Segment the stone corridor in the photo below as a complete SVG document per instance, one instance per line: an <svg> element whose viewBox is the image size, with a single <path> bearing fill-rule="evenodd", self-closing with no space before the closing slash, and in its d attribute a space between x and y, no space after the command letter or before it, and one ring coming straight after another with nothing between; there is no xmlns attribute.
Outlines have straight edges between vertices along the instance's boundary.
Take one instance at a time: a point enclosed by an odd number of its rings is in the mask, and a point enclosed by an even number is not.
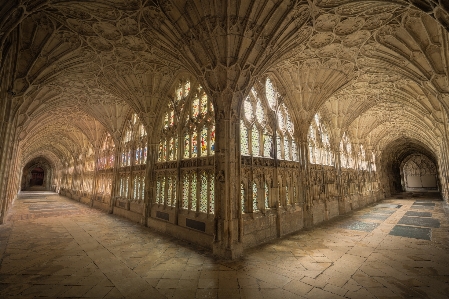
<svg viewBox="0 0 449 299"><path fill-rule="evenodd" d="M418 194L406 193L330 221L316 227L246 251L243 259L232 261L216 260L207 250L163 235L150 229L113 215L109 215L50 192L22 192L10 211L5 225L0 226L0 292L2 298L254 298L449 298L449 229L447 204L434 194Z"/></svg>

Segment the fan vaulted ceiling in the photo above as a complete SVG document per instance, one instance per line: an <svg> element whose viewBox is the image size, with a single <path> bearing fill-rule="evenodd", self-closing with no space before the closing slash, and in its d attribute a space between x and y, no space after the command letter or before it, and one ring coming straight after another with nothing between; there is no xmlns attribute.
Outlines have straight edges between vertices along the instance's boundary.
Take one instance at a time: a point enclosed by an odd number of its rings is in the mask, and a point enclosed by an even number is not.
<svg viewBox="0 0 449 299"><path fill-rule="evenodd" d="M375 1L325 0L302 1L288 0L223 0L169 1L121 0L101 1L24 0L3 2L0 9L0 60L4 69L8 49L16 47L18 51L14 61L14 77L8 89L13 95L23 164L36 157L44 156L49 160L75 158L89 147L97 147L107 131L118 141L123 123L131 111L137 113L150 131L156 126L158 111L164 108L177 74L189 73L198 79L211 96L224 91L245 95L257 79L268 74L275 80L294 115L296 125L305 133L314 114L319 112L332 122L335 132L332 137L337 141L345 130L351 132L354 142L368 143L382 150L394 147L401 148L413 143L430 152L438 153L444 130L449 100L448 63L448 31L449 25L448 2L441 0Z"/></svg>

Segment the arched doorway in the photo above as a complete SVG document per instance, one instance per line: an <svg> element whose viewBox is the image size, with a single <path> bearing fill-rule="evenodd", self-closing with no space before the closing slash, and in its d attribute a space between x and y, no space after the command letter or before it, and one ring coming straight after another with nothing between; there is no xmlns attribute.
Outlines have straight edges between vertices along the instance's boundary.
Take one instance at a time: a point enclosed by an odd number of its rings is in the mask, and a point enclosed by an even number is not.
<svg viewBox="0 0 449 299"><path fill-rule="evenodd" d="M403 187L405 191L437 191L438 187L437 168L434 162L433 162L426 156L422 154L412 154L406 158L402 164L401 170L402 178L401 178Z"/></svg>
<svg viewBox="0 0 449 299"><path fill-rule="evenodd" d="M38 167L35 167L31 172L31 176L30 181L29 183L30 187L35 186L42 186L44 181L45 173L45 172L42 168Z"/></svg>

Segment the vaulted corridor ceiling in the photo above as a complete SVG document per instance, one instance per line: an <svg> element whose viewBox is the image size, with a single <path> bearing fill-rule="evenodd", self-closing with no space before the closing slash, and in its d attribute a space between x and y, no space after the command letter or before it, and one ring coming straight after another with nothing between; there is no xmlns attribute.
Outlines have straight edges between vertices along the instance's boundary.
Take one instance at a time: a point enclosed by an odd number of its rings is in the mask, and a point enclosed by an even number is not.
<svg viewBox="0 0 449 299"><path fill-rule="evenodd" d="M24 168L29 162L44 161L47 168L44 184L84 199L92 205L96 199L111 212L118 207L128 213L133 199L137 204L135 221L148 224L168 193L171 208L197 213L195 217L206 217L204 232L225 251L234 252L234 244L244 243L243 214L283 206L305 218L294 229L313 224L359 207L353 199L360 200L360 206L389 195L389 174L394 173L396 188L401 188L399 165L411 154L422 154L434 163L438 173L434 174L445 199L449 197L448 170L449 66L449 2L442 0L126 0L32 0L4 1L0 6L0 134L4 141L0 148L0 196L8 199L0 202L0 221L16 194ZM247 126L252 137L242 137L244 100L256 115L246 118L247 124L259 117L260 132ZM154 174L168 168L177 174L166 181L176 189L156 189L167 182ZM169 108L173 119L182 119L176 113L183 111L187 129L182 132L182 121L169 123ZM246 139L258 144L244 154L240 152ZM172 140L175 148L167 159L161 153ZM268 85L271 89L275 104L268 108ZM192 114L193 96L203 106ZM322 135L311 137L312 123ZM323 148L314 148L310 143L314 137ZM334 213L329 210L326 200L335 202ZM321 214L320 218L311 210L315 202ZM193 173L181 177L181 166ZM290 125L288 132L280 127L283 120ZM199 140L207 140L199 156ZM316 153L328 158L311 161ZM175 226L188 219L172 220ZM241 179L250 172L244 187ZM281 225L273 235L281 236Z"/></svg>
<svg viewBox="0 0 449 299"><path fill-rule="evenodd" d="M2 69L6 69L12 49L18 49L17 58L9 62L15 78L7 88L15 96L12 105L17 117L23 163L40 154L55 162L81 150L77 147L97 146L106 129L117 140L125 118L130 108L137 113L148 128L156 127L157 112L166 105L168 91L178 73L189 72L199 79L211 95L225 91L245 95L258 77L271 73L278 81L293 110L298 125L308 127L311 117L318 111L330 118L337 130L349 129L358 139L368 138L381 149L396 140L416 139L433 152L438 152L441 138L444 134L449 91L448 74L448 37L449 17L443 1L351 1L116 1L7 1L1 10L0 37Z"/></svg>

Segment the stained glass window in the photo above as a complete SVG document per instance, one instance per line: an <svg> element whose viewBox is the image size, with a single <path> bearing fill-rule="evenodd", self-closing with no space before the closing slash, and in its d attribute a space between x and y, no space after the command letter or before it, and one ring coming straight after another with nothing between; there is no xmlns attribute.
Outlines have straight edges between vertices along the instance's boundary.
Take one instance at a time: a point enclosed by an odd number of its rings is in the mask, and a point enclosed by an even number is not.
<svg viewBox="0 0 449 299"><path fill-rule="evenodd" d="M211 128L210 139L210 153L212 156L215 152L215 126L214 124Z"/></svg>
<svg viewBox="0 0 449 299"><path fill-rule="evenodd" d="M245 128L245 126L242 119L241 124L241 128L240 132L241 138L240 137L241 143L241 155L250 155L249 149L248 136L248 132Z"/></svg>
<svg viewBox="0 0 449 299"><path fill-rule="evenodd" d="M191 143L192 149L191 156L192 158L197 157L198 153L198 138L196 130L194 132L193 130Z"/></svg>
<svg viewBox="0 0 449 299"><path fill-rule="evenodd" d="M190 194L191 200L191 209L189 210L196 211L197 209L197 178L196 173L192 173L191 176L191 196Z"/></svg>
<svg viewBox="0 0 449 299"><path fill-rule="evenodd" d="M289 195L289 190L288 186L285 186L285 190L286 204L288 205L290 204Z"/></svg>
<svg viewBox="0 0 449 299"><path fill-rule="evenodd" d="M168 109L162 120L161 129L161 146L158 162L162 163L170 161L193 159L204 159L215 154L215 118L212 102L201 85L191 86L190 81L181 81L175 89L173 99L168 105ZM214 195L213 163L194 163L196 169L192 169L192 163L168 163L155 171L160 172L167 171L179 172L182 182L181 201L180 206L185 210L210 214L214 212ZM166 205L176 206L176 185L177 175L172 175L167 182L167 192L172 195L167 195ZM186 165L190 169L185 169Z"/></svg>
<svg viewBox="0 0 449 299"><path fill-rule="evenodd" d="M172 202L170 201L172 200L173 186L171 177L168 177L167 180L167 197L165 203L166 205L171 206Z"/></svg>
<svg viewBox="0 0 449 299"><path fill-rule="evenodd" d="M214 187L215 183L214 175L211 173L210 172L209 179L209 212L210 214L214 214L215 206L215 199L214 201L215 195L215 191Z"/></svg>
<svg viewBox="0 0 449 299"><path fill-rule="evenodd" d="M206 127L203 127L202 131L201 132L201 144L200 142L201 150L201 156L207 156L208 153L207 150L208 141L207 143L208 134L208 131Z"/></svg>
<svg viewBox="0 0 449 299"><path fill-rule="evenodd" d="M253 212L258 211L257 200L257 185L254 181L253 183L252 189L253 197Z"/></svg>
<svg viewBox="0 0 449 299"><path fill-rule="evenodd" d="M263 137L263 141L264 151L263 156L266 157L273 157L273 150L272 148L273 144L272 135L268 132L264 132Z"/></svg>
<svg viewBox="0 0 449 299"><path fill-rule="evenodd" d="M201 172L201 183L200 202L200 209L199 207L200 212L202 212L206 213L207 211L208 192L207 183L207 175L204 171L202 174Z"/></svg>
<svg viewBox="0 0 449 299"><path fill-rule="evenodd" d="M330 136L326 126L322 121L321 116L317 113L314 118L309 128L308 140L309 148L309 153L310 163L314 164L329 165L334 165L334 157L330 142Z"/></svg>
<svg viewBox="0 0 449 299"><path fill-rule="evenodd" d="M252 152L253 156L260 156L260 137L258 129L255 127L253 127L251 136L252 136L251 140L252 144Z"/></svg>
<svg viewBox="0 0 449 299"><path fill-rule="evenodd" d="M188 209L189 207L189 195L190 177L188 173L185 173L183 177L183 195L182 208L184 209Z"/></svg>
<svg viewBox="0 0 449 299"><path fill-rule="evenodd" d="M340 159L341 167L344 168L354 168L354 162L351 143L350 139L347 133L345 131L340 142Z"/></svg>
<svg viewBox="0 0 449 299"><path fill-rule="evenodd" d="M109 169L113 168L114 164L115 146L115 144L110 134L108 133L107 133L99 153L99 156L97 164L98 169L102 170L105 169Z"/></svg>
<svg viewBox="0 0 449 299"><path fill-rule="evenodd" d="M284 137L284 154L285 160L291 160L290 154L290 150L291 146L290 146L288 137Z"/></svg>
<svg viewBox="0 0 449 299"><path fill-rule="evenodd" d="M186 159L190 157L190 135L186 134L184 137L184 158Z"/></svg>

